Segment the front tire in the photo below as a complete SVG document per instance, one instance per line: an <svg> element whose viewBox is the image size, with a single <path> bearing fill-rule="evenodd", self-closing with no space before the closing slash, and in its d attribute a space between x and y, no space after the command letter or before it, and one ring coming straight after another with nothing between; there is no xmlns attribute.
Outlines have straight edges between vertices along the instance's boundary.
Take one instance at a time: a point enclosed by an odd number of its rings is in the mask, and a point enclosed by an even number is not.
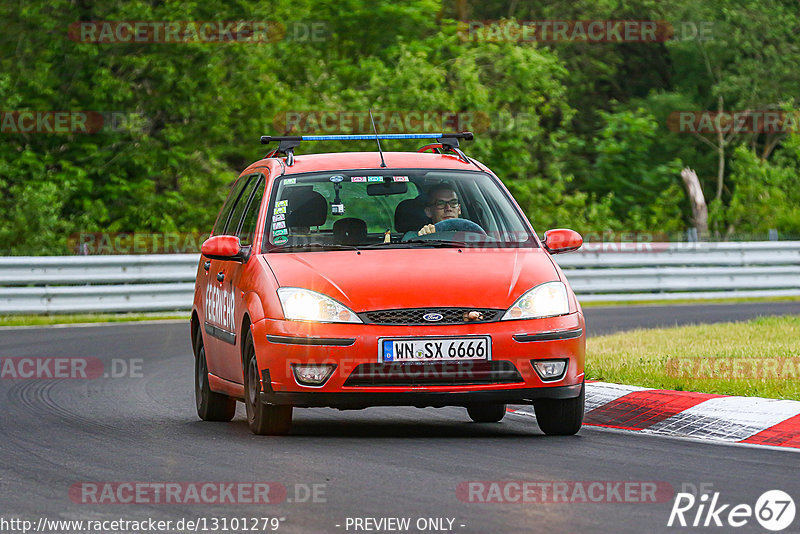
<svg viewBox="0 0 800 534"><path fill-rule="evenodd" d="M477 423L493 423L501 421L505 415L506 411L506 404L483 404L481 405L472 405L467 407L467 411L470 418Z"/></svg>
<svg viewBox="0 0 800 534"><path fill-rule="evenodd" d="M198 332L197 336L195 362L195 397L198 416L204 421L229 421L235 416L236 400L225 395L214 392L210 389L208 378L208 371L205 350L201 334Z"/></svg>
<svg viewBox="0 0 800 534"><path fill-rule="evenodd" d="M585 398L585 384L582 384L580 395L570 399L538 399L534 401L534 408L537 422L542 432L548 435L574 435L580 430L584 416Z"/></svg>
<svg viewBox="0 0 800 534"><path fill-rule="evenodd" d="M260 372L254 350L252 336L248 330L245 342L244 363L245 401L248 423L252 432L258 435L283 435L289 432L292 419L293 406L285 406L267 405L261 402L260 398L261 388Z"/></svg>

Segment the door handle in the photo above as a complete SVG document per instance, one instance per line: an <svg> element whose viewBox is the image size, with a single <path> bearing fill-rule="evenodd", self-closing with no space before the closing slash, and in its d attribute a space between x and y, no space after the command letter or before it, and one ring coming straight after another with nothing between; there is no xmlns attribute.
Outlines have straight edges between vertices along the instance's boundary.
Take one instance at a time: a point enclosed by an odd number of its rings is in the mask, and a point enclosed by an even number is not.
<svg viewBox="0 0 800 534"><path fill-rule="evenodd" d="M203 266L205 270L205 271L209 271L211 265L211 261L208 261L208 260L204 262Z"/></svg>
<svg viewBox="0 0 800 534"><path fill-rule="evenodd" d="M219 282L223 282L225 276L224 272L218 272L216 276L216 278Z"/></svg>

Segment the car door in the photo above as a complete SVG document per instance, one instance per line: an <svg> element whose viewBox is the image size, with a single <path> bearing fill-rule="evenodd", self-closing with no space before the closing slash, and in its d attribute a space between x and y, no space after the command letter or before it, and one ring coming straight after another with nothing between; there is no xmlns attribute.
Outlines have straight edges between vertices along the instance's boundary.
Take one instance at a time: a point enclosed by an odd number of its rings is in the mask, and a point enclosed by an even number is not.
<svg viewBox="0 0 800 534"><path fill-rule="evenodd" d="M253 284L252 278L260 272L256 265L257 260L256 255L258 251L253 249L247 261L243 263L238 261L225 261L221 267L232 294L235 312L235 321L232 328L234 335L234 344L225 347L225 378L234 382L243 384L243 372L241 358L241 348L246 332L242 332L242 322L246 305L244 298L246 293ZM245 201L246 188L240 201L231 218L229 232L239 238L241 245L253 247L256 227L265 190L266 178L262 175L257 175L253 181L249 196Z"/></svg>
<svg viewBox="0 0 800 534"><path fill-rule="evenodd" d="M204 293L204 336L208 369L211 374L230 381L242 383L242 374L240 359L235 356L238 345L238 328L236 324L236 310L235 287L232 282L232 271L238 262L204 258L204 267L208 265L207 274L207 282ZM260 174L251 174L240 178L234 186L214 228L214 235L235 235L251 196L259 180Z"/></svg>

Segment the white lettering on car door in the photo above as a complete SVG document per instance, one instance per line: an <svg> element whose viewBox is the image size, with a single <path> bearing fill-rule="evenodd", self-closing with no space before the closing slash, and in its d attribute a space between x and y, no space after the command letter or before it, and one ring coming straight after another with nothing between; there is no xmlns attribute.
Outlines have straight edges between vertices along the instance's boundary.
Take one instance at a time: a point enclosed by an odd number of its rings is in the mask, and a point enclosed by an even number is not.
<svg viewBox="0 0 800 534"><path fill-rule="evenodd" d="M209 285L206 290L205 299L206 321L216 324L227 329L231 329L234 324L234 315L235 311L234 300L234 295L232 291Z"/></svg>

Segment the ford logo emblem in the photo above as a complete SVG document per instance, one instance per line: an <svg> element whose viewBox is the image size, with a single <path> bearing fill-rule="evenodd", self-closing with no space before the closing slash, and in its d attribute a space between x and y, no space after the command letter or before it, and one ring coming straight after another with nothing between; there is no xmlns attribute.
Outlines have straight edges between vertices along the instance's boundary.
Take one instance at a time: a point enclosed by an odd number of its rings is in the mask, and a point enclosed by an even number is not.
<svg viewBox="0 0 800 534"><path fill-rule="evenodd" d="M425 321L432 322L436 322L442 320L443 316L442 314L436 313L429 313L422 316Z"/></svg>

